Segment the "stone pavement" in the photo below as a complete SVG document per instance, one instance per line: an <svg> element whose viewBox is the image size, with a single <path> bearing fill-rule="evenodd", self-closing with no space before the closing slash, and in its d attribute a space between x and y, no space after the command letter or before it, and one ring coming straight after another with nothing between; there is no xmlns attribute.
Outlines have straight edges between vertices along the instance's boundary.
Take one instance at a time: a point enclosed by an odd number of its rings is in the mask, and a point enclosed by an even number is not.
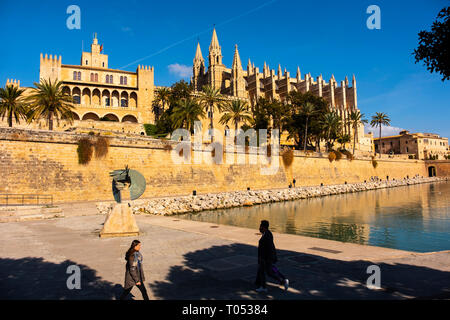
<svg viewBox="0 0 450 320"><path fill-rule="evenodd" d="M320 239L274 233L279 258L278 267L291 280L291 287L287 293L277 284L270 282L268 294L258 294L254 289L258 235L256 230L184 220L175 217L135 216L142 234L138 238L142 243L147 290L151 299L394 299L417 298L450 298L450 251L424 254L344 243ZM98 215L80 216L75 214L65 218L37 221L15 222L0 224L0 299L115 299L122 291L125 267L124 255L133 238L114 238L100 239L98 235L105 217ZM367 267L376 263L381 269L381 290L371 290L366 287ZM74 264L81 268L81 290L67 290L66 281L70 275L66 273L67 267ZM133 288L134 299L142 299L139 289Z"/></svg>

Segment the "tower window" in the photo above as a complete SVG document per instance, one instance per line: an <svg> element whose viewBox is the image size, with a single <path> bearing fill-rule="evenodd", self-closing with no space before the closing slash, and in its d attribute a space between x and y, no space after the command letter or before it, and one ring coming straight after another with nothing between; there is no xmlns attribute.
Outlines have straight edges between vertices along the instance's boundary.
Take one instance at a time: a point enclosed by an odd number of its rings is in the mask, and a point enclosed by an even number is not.
<svg viewBox="0 0 450 320"><path fill-rule="evenodd" d="M95 82L98 82L98 75L96 72L95 77Z"/></svg>
<svg viewBox="0 0 450 320"><path fill-rule="evenodd" d="M124 77L124 84L127 85L127 77Z"/></svg>
<svg viewBox="0 0 450 320"><path fill-rule="evenodd" d="M110 83L113 83L113 75L110 75Z"/></svg>
<svg viewBox="0 0 450 320"><path fill-rule="evenodd" d="M73 73L73 80L77 80L77 73L75 70Z"/></svg>
<svg viewBox="0 0 450 320"><path fill-rule="evenodd" d="M120 79L120 84L123 84L123 76L121 76Z"/></svg>
<svg viewBox="0 0 450 320"><path fill-rule="evenodd" d="M102 64L103 68L104 66L104 61Z"/></svg>
<svg viewBox="0 0 450 320"><path fill-rule="evenodd" d="M109 83L109 75L106 75L106 83Z"/></svg>
<svg viewBox="0 0 450 320"><path fill-rule="evenodd" d="M88 60L87 61L86 59L85 64L88 65Z"/></svg>
<svg viewBox="0 0 450 320"><path fill-rule="evenodd" d="M91 72L90 77L91 82L95 81L94 80L94 74L92 73Z"/></svg>
<svg viewBox="0 0 450 320"><path fill-rule="evenodd" d="M81 80L81 72L78 72L78 80Z"/></svg>

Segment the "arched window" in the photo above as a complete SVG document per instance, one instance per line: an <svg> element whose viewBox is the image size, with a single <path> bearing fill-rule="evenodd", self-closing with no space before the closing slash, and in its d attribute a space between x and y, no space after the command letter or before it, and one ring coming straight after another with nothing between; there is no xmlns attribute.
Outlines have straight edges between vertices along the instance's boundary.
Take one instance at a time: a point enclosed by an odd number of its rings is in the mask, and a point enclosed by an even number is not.
<svg viewBox="0 0 450 320"><path fill-rule="evenodd" d="M110 83L113 83L113 75L110 75Z"/></svg>
<svg viewBox="0 0 450 320"><path fill-rule="evenodd" d="M88 60L87 61L86 59L85 64L88 65Z"/></svg>
<svg viewBox="0 0 450 320"><path fill-rule="evenodd" d="M124 77L124 85L127 85L127 77Z"/></svg>
<svg viewBox="0 0 450 320"><path fill-rule="evenodd" d="M90 75L90 81L93 82L94 80L94 75L92 72Z"/></svg>
<svg viewBox="0 0 450 320"><path fill-rule="evenodd" d="M95 82L98 82L98 75L96 72L95 77Z"/></svg>
<svg viewBox="0 0 450 320"><path fill-rule="evenodd" d="M109 75L106 75L106 83L109 83Z"/></svg>
<svg viewBox="0 0 450 320"><path fill-rule="evenodd" d="M120 84L123 84L123 76L120 76Z"/></svg>
<svg viewBox="0 0 450 320"><path fill-rule="evenodd" d="M81 72L78 72L78 80L81 80Z"/></svg>
<svg viewBox="0 0 450 320"><path fill-rule="evenodd" d="M77 80L77 73L75 70L73 73L73 80Z"/></svg>

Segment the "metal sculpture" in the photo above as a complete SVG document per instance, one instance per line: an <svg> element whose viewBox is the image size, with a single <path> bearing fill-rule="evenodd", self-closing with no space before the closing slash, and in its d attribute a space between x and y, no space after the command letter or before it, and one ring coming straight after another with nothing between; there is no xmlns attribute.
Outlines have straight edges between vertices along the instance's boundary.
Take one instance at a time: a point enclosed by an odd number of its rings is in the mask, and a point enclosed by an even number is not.
<svg viewBox="0 0 450 320"><path fill-rule="evenodd" d="M121 203L121 192L127 185L130 193L130 199L133 200L137 199L144 193L146 186L146 182L144 176L139 172L135 170L129 169L127 165L124 170L115 170L109 173L113 177L112 184L112 190L114 198L117 203Z"/></svg>

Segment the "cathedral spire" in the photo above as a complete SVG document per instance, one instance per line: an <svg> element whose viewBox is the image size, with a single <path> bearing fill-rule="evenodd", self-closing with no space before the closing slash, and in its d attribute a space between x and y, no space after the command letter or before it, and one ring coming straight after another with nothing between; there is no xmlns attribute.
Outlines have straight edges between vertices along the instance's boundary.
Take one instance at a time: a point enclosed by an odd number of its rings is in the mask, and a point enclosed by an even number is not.
<svg viewBox="0 0 450 320"><path fill-rule="evenodd" d="M300 80L301 78L301 74L299 66L297 68L297 72L296 76L297 80Z"/></svg>
<svg viewBox="0 0 450 320"><path fill-rule="evenodd" d="M249 57L248 62L247 69L247 73L248 75L252 74L253 71L251 61Z"/></svg>
<svg viewBox="0 0 450 320"><path fill-rule="evenodd" d="M209 48L209 65L222 65L222 60L221 47L220 47L216 31L214 26L211 42Z"/></svg>
<svg viewBox="0 0 450 320"><path fill-rule="evenodd" d="M210 50L213 48L220 49L219 43L215 27L214 27L211 41L210 46Z"/></svg>
<svg viewBox="0 0 450 320"><path fill-rule="evenodd" d="M235 47L235 51L232 65L232 69L235 70L235 69L242 70L242 66L238 50L238 47L236 43Z"/></svg>
<svg viewBox="0 0 450 320"><path fill-rule="evenodd" d="M356 81L355 76L353 73L352 80L352 87L355 88L356 88Z"/></svg>
<svg viewBox="0 0 450 320"><path fill-rule="evenodd" d="M199 42L197 44L196 52L194 60L194 62L197 61L202 61L204 60L202 54Z"/></svg>

